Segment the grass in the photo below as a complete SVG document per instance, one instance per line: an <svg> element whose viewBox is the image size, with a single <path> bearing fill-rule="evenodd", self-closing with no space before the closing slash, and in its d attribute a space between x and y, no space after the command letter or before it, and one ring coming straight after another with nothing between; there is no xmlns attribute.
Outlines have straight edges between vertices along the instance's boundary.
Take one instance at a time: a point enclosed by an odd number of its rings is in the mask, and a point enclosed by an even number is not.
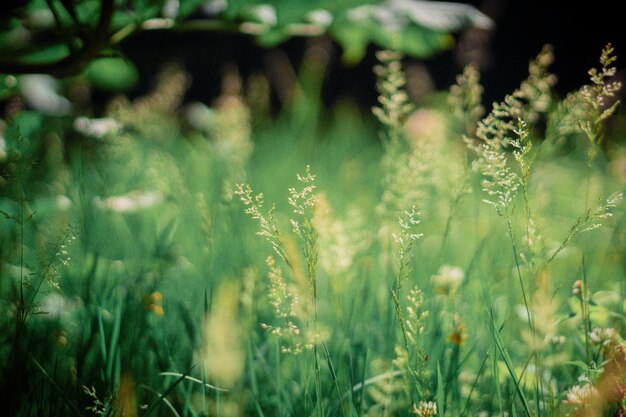
<svg viewBox="0 0 626 417"><path fill-rule="evenodd" d="M551 51L546 48L531 65L529 79L486 116L481 108L479 75L469 67L450 92L439 92L430 106L414 109L405 95L400 56L385 53L377 70L382 103L375 111L380 127L348 103L338 104L324 120L313 90L298 93L289 110L269 121L237 91L227 91L215 105L179 108L186 83L185 73L170 68L151 95L131 102L118 98L105 113L123 127L97 138L72 128L71 121L24 112L16 115L5 131L7 156L2 163L0 295L4 313L0 335L2 408L10 415L145 416L492 416L614 416L624 412L624 331L625 261L624 216L618 192L624 190L624 173L610 171L619 160L621 137L606 138L607 105L613 97L600 87L611 82L612 51L606 50L589 86L561 101L552 94Z"/></svg>

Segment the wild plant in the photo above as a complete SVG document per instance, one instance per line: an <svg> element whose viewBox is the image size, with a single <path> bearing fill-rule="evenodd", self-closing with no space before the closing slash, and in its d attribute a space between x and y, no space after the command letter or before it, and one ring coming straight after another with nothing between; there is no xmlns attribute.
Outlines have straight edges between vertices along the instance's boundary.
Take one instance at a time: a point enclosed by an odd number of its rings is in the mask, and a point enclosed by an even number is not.
<svg viewBox="0 0 626 417"><path fill-rule="evenodd" d="M603 49L599 60L601 69L591 68L588 73L590 77L591 84L585 85L578 91L577 97L572 100L580 105L585 113L585 117L578 119L578 127L585 135L589 142L589 147L588 156L590 161L595 157L605 138L605 121L615 113L620 102L615 98L622 86L621 82L612 80L618 70L613 65L618 58L614 55L614 47L609 43Z"/></svg>
<svg viewBox="0 0 626 417"><path fill-rule="evenodd" d="M544 49L529 67L530 77L511 95L506 97L502 103L495 104L491 113L480 122L476 131L477 142L466 138L467 146L478 156L471 165L474 171L480 173L483 179L481 185L486 196L484 200L506 223L515 262L517 275L526 311L525 315L531 334L531 356L540 375L543 364L539 354L539 349L551 332L537 325L535 318L548 304L540 292L545 290L545 284L536 287L535 297L531 297L532 288L538 284L538 280L546 266L552 262L577 234L599 227L601 220L610 217L621 200L621 193L613 194L595 208L590 209L573 224L569 232L559 245L552 249L548 249L535 214L529 190L536 153L531 136L531 129L527 123L536 123L550 108L550 90L555 80L546 68L553 60L550 49ZM590 70L594 87L583 87L578 97L592 109L598 109L603 101L615 94L615 84L609 84L603 88L604 80L614 72L608 66L614 61L610 58L611 48L606 48L601 57L602 71ZM525 250L520 252L515 234L514 220L515 206L518 197L522 198L525 235L522 246ZM592 146L596 146L596 140L600 135L599 124L581 122L580 127L590 139ZM597 112L596 122L603 120L615 111L615 105L602 114ZM540 393L545 391L541 377L535 379L535 392ZM534 405L538 413L543 407L537 394ZM508 366L508 357L501 344L496 343ZM529 404L519 390L521 400L526 408ZM513 381L519 381L518 376L509 368ZM500 337L494 327L496 340ZM590 330L585 326L585 335ZM508 155L511 149L512 158Z"/></svg>
<svg viewBox="0 0 626 417"><path fill-rule="evenodd" d="M452 114L459 131L470 137L474 134L477 125L483 115L485 110L482 103L483 86L480 83L480 73L474 65L469 65L464 68L463 73L456 77L456 83L451 86L449 91L448 102L452 109Z"/></svg>
<svg viewBox="0 0 626 417"><path fill-rule="evenodd" d="M404 138L403 128L407 118L413 107L404 88L406 81L401 62L402 54L390 51L380 51L377 56L380 62L374 69L377 76L377 89L380 94L378 100L381 107L374 107L372 111L382 125L385 151L382 162L384 175L381 183L383 192L377 211L382 217L389 216L395 220L396 216L403 211L409 209L412 205L405 191L414 192L406 182L408 178L401 171L403 167L408 166L407 153L408 144ZM419 174L413 178L422 178ZM389 221L389 217L384 220Z"/></svg>
<svg viewBox="0 0 626 417"><path fill-rule="evenodd" d="M246 207L246 214L259 222L260 230L256 233L270 243L274 251L286 264L293 278L291 285L286 284L281 268L276 266L275 260L270 256L267 260L270 282L269 296L275 315L283 323L278 326L262 324L263 328L276 335L290 337L292 346L284 345L280 348L282 353L299 354L306 350L312 350L314 366L313 370L315 398L314 405L317 415L324 416L324 411L319 350L323 347L331 374L335 376L329 354L322 336L323 332L319 322L317 306L318 298L317 268L318 256L318 232L314 221L317 202L315 194L315 177L307 165L304 175L296 175L302 188L290 187L288 201L294 215L290 220L292 232L299 238L301 245L301 252L305 265L301 265L299 256L289 245L288 241L281 234L274 215L274 206L266 213L261 212L264 202L263 194L254 195L249 185L238 185L235 192ZM301 324L296 324L296 316ZM337 388L340 399L342 395Z"/></svg>
<svg viewBox="0 0 626 417"><path fill-rule="evenodd" d="M30 140L23 136L18 126L11 126L8 133L10 171L4 174L9 179L4 185L4 194L0 200L0 210L4 223L1 228L8 239L0 244L1 301L6 307L6 317L1 329L3 335L0 339L0 351L6 354L6 360L0 368L0 392L7 401L3 406L10 413L24 412L27 408L22 402L26 393L31 391L34 382L50 378L33 355L37 348L34 334L38 328L34 317L49 314L41 300L45 296L59 291L60 272L70 265L70 249L76 238L76 233L71 226L59 231L54 228L47 229L44 219L38 219L36 211L32 208L32 199L28 186L32 179L35 159L31 159ZM37 372L31 379L26 374L25 370Z"/></svg>

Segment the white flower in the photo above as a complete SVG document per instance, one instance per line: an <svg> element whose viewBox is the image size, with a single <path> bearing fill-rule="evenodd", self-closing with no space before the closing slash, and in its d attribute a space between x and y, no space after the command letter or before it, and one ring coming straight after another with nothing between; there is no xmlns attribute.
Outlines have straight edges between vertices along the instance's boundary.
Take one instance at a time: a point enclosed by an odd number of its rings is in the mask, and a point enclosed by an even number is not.
<svg viewBox="0 0 626 417"><path fill-rule="evenodd" d="M258 5L254 10L255 17L259 20L264 24L270 26L275 26L277 23L277 13L275 7L271 5L267 4Z"/></svg>
<svg viewBox="0 0 626 417"><path fill-rule="evenodd" d="M20 89L27 103L34 109L48 115L60 116L68 114L71 109L71 103L64 97L56 93L60 87L59 81L48 75L40 74L21 75L19 80Z"/></svg>
<svg viewBox="0 0 626 417"><path fill-rule="evenodd" d="M63 210L67 210L72 204L71 200L66 196L64 195L58 195L55 200L55 204L58 209Z"/></svg>
<svg viewBox="0 0 626 417"><path fill-rule="evenodd" d="M442 265L437 274L431 277L431 281L435 287L435 289L438 293L446 295L451 295L455 293L465 278L464 271L459 267L456 266Z"/></svg>
<svg viewBox="0 0 626 417"><path fill-rule="evenodd" d="M122 129L122 125L114 119L108 118L91 119L82 116L75 119L73 126L76 131L86 136L98 139L102 139L106 135L110 133L116 134Z"/></svg>
<svg viewBox="0 0 626 417"><path fill-rule="evenodd" d="M326 27L330 26L333 20L333 16L328 10L322 9L317 9L312 11L307 14L307 18L310 22L319 26Z"/></svg>
<svg viewBox="0 0 626 417"><path fill-rule="evenodd" d="M95 197L93 201L95 206L101 209L109 210L121 213L130 213L149 208L162 202L164 199L162 194L156 191L140 192L135 191L125 195L108 197L108 198Z"/></svg>
<svg viewBox="0 0 626 417"><path fill-rule="evenodd" d="M436 403L431 401L427 402L422 401L418 404L413 404L412 412L420 417L432 417L437 415L437 407Z"/></svg>
<svg viewBox="0 0 626 417"><path fill-rule="evenodd" d="M590 384L586 384L582 386L577 385L572 387L567 391L566 398L564 401L565 404L573 405L578 407L587 405L593 397L597 392L595 388Z"/></svg>

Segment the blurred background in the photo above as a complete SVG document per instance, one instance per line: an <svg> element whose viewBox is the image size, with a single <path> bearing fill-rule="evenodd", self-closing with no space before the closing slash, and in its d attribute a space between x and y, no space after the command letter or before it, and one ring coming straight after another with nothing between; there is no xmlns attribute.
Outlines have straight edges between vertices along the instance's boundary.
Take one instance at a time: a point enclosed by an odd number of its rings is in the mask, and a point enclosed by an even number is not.
<svg viewBox="0 0 626 417"><path fill-rule="evenodd" d="M519 210L512 224L531 263L552 252L554 262L529 290L539 306L541 321L565 328L540 334L546 357L553 357L554 377L560 390L583 380L571 364L583 357L588 329L581 330L580 297L572 297L572 282L588 275L594 291L606 292L594 308L594 324L623 329L626 293L626 239L623 210L609 220L626 182L626 119L623 105L603 124L600 116L614 100L593 89L591 103L576 96L566 102L559 100L589 81L588 68L598 68L602 47L614 43L617 72L598 84L609 92L624 75L623 17L611 1L598 1L582 6L546 1L488 0L456 3L410 0L4 0L0 9L0 312L0 397L3 416L69 415L74 403L76 415L105 415L120 404L120 415L149 415L169 395L171 409L183 410L181 416L308 415L312 401L337 416L335 404L323 402L344 387L355 410L377 405L376 394L365 393L363 380L392 370L399 333L389 289L403 264L396 266L398 215L417 205L421 218L410 280L424 290L429 334L424 340L431 392L443 373L454 389L449 401L461 416L460 363L481 375L494 342L484 300L493 300L490 313L506 319L510 350L519 364L528 363L527 318L519 291L510 291L521 265L502 249L510 245L502 220L484 202L485 175L472 173L463 135L474 136L477 121L528 77L528 66L547 43L552 45L556 61L546 49L509 119L528 118L534 168L529 192L542 237L530 239L531 219ZM289 258L299 261L284 268L285 279L296 288L306 281L300 266L315 264L293 223L294 201L312 193L292 189L310 165L315 184L319 207L315 219L300 219L319 228L319 321L328 325L328 362L338 363L340 384L326 372L323 393L312 389L311 361L281 356L282 341L270 334L280 318L267 280L278 277L271 261L272 247L256 234L268 229L247 217L244 210L264 199L284 237ZM493 416L503 409L493 394L503 386L497 374L476 385L479 377L466 379L467 402ZM468 63L479 69L484 92L470 70L456 92L448 90ZM556 348L560 332L569 335L566 360ZM229 394L207 390L203 380L233 388ZM580 241L573 234L595 228L598 220L608 225ZM389 53L386 67L379 66L383 48L403 53L398 61ZM372 112L380 94L387 99L377 121ZM460 354L466 330L471 340L467 362ZM519 384L509 381L507 397L514 403ZM179 383L189 371L199 384ZM313 341L303 332L293 347Z"/></svg>
<svg viewBox="0 0 626 417"><path fill-rule="evenodd" d="M624 33L621 29L622 19L613 2L607 1L594 2L594 8L570 2L565 9L559 2L511 0L484 0L459 2L472 5L492 19L495 25L489 29L470 27L453 32L455 43L424 58L409 58L409 71L426 76L422 81L437 89L448 89L465 64L474 63L480 70L485 91L484 100L488 105L514 90L527 75L528 61L535 57L545 44L552 44L557 58L552 68L559 80L556 89L562 96L588 81L587 70L596 64L601 50L609 41L615 46L623 76ZM260 48L253 37L239 34L188 32L150 31L126 40L121 46L124 51L137 65L143 83L137 86L136 92L150 88L147 81L162 62L171 60L181 63L193 76L193 86L188 93L190 99L210 100L219 94L218 80L225 64L236 65L244 76L260 71L271 74L270 79L280 79L276 68L281 62L297 68L307 47L317 41L306 38L294 38L270 50ZM370 45L362 60L356 63L346 63L341 60L341 47L331 39L327 43L323 43L329 55L323 92L326 103L331 103L342 97L351 97L368 110L375 103L377 92L372 88L375 79L371 68L376 64L375 52L380 46ZM274 89L280 88L275 81Z"/></svg>
<svg viewBox="0 0 626 417"><path fill-rule="evenodd" d="M331 2L320 0L297 6L284 2L205 0L161 0L144 2L119 1L111 23L111 43L103 43L91 59L100 56L122 57L126 65L117 62L101 65L86 74L93 87L93 103L104 103L114 94L123 92L134 98L152 89L156 73L168 62L175 62L191 75L191 84L185 95L185 101L210 102L220 95L223 72L236 69L245 80L255 74L263 74L269 81L274 112L279 110L293 91L302 62L308 56L314 56L323 68L322 99L327 106L347 97L367 111L376 101L373 70L376 49L392 46L389 39L374 32L394 30L384 19L394 13L410 13L432 2L353 0ZM600 1L585 5L569 4L565 7L556 2L506 0L458 1L474 9L425 10L430 19L414 20L397 33L404 38L399 47L407 56L409 87L415 101L426 102L431 91L447 89L466 63L478 65L485 88L484 101L488 105L512 91L526 75L528 63L546 43L553 45L557 60L552 68L559 81L555 89L562 96L588 81L587 72L597 61L601 47L612 42L619 57L625 48L621 17L612 1ZM63 23L64 2L51 2L58 22L45 1L10 0L0 17L0 73L11 73L11 65L20 59L45 61L47 56L63 56L58 43L78 44L89 37L78 31L72 17ZM365 23L346 19L355 9L383 5ZM99 1L86 1L89 16L81 24L97 27ZM77 75L87 66L84 62L62 75ZM359 41L350 23L367 28ZM481 13L491 19L490 24L476 18ZM621 57L617 68L625 67ZM37 72L36 67L23 72ZM305 28L292 30L298 24Z"/></svg>

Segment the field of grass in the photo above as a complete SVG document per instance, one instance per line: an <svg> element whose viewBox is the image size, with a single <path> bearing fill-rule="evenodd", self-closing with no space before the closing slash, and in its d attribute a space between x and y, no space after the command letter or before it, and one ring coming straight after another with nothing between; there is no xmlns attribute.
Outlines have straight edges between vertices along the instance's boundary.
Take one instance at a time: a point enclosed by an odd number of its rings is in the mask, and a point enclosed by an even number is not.
<svg viewBox="0 0 626 417"><path fill-rule="evenodd" d="M607 49L589 85L561 100L552 94L551 53L547 48L530 65L530 78L493 110L481 108L479 75L469 67L450 90L436 93L430 105L416 108L408 102L399 58L392 53L380 53L378 124L347 101L325 111L317 99L315 77L304 80L290 108L270 119L259 95L264 83L245 85L231 73L222 96L213 106L180 103L187 84L185 72L170 67L151 93L132 102L119 97L109 104L104 119L49 117L23 110L6 124L0 155L0 210L4 217L0 223L0 414L10 416L408 416L625 416L626 346L623 341L626 288L626 226L621 196L626 184L624 137L607 136L606 125L624 113L612 106L617 86L612 83L612 53Z"/></svg>

